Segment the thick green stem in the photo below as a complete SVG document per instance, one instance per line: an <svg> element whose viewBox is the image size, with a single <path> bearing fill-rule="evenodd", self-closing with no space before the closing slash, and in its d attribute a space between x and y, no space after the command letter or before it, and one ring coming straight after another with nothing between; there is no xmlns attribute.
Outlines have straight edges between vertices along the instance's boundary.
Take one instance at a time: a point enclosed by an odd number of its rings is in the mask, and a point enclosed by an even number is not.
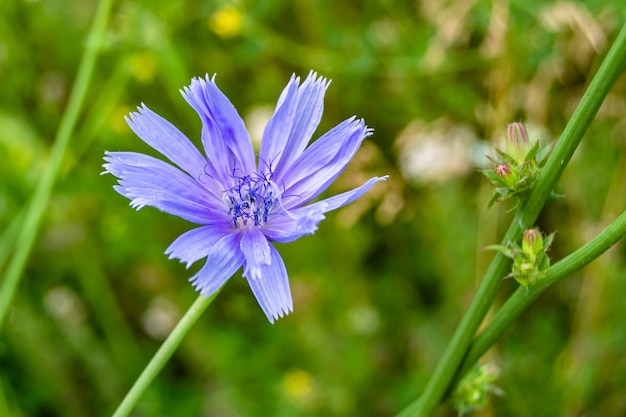
<svg viewBox="0 0 626 417"><path fill-rule="evenodd" d="M112 417L124 417L129 415L141 396L174 353L188 333L217 295L219 291L208 297L199 296L158 350L143 371L114 413Z"/></svg>
<svg viewBox="0 0 626 417"><path fill-rule="evenodd" d="M624 67L626 60L626 24L622 29L580 102L557 143L541 174L526 200L521 204L502 242L519 241L523 229L533 225L538 215L607 94ZM403 417L414 416L428 416L442 399L465 355L475 333L490 308L501 285L502 277L507 271L509 262L503 255L497 254L488 269L466 313L463 317L427 385L419 398L402 411L399 416Z"/></svg>
<svg viewBox="0 0 626 417"><path fill-rule="evenodd" d="M587 265L614 245L626 235L626 211L621 216L605 229L600 234L580 248L548 269L543 277L531 286L525 288L521 287L512 295L497 313L489 324L473 341L457 375L456 381L459 381L478 360L502 335L511 325L516 318L546 289Z"/></svg>
<svg viewBox="0 0 626 417"><path fill-rule="evenodd" d="M0 330L4 323L37 234L55 182L68 146L69 140L77 121L82 105L84 101L100 47L103 42L106 27L112 4L112 0L102 0L99 5L94 18L72 90L66 110L62 117L54 142L48 163L42 174L23 222L21 230L17 238L16 247L0 289Z"/></svg>

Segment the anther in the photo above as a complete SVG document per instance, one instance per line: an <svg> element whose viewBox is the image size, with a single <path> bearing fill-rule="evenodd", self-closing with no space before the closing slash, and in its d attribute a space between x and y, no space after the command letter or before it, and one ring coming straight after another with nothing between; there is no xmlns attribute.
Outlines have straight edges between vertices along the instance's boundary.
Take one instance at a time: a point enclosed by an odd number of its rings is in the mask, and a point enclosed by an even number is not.
<svg viewBox="0 0 626 417"><path fill-rule="evenodd" d="M260 175L255 173L254 175L247 175L235 178L238 180L236 185L230 189L226 190L224 194L224 201L229 203L228 213L232 216L233 225L239 229L253 225L256 227L260 226L266 222L271 211L275 206L275 202L281 197L274 192L278 187L269 179L272 175Z"/></svg>

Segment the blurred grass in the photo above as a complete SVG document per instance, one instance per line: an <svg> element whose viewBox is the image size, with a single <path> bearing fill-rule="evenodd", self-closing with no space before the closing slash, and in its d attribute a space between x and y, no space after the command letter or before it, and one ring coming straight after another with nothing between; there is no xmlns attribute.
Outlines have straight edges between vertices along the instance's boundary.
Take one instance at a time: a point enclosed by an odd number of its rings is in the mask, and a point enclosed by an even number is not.
<svg viewBox="0 0 626 417"><path fill-rule="evenodd" d="M391 173L391 179L364 198L324 221L316 235L279 247L290 274L296 312L272 326L267 323L243 279L234 277L140 403L136 415L219 416L393 415L419 393L467 304L488 257L478 249L496 240L510 218L506 205L487 210L488 191L476 170L487 143L497 143L508 121L526 120L540 138L551 141L561 130L624 15L625 6L612 0L568 2L528 1L340 2L306 0L299 2L117 2L87 102L55 190L0 345L0 410L16 416L86 416L110 414L175 322L196 297L187 280L199 266L187 270L162 254L169 243L192 225L148 208L137 213L111 189L113 178L100 176L103 150L130 150L153 153L126 128L122 116L143 101L197 141L200 122L177 92L194 76L216 73L218 83L250 125L256 110L272 106L293 71L304 77L311 68L332 79L320 133L352 114L363 117L376 132L332 190L342 191L373 175ZM620 246L571 279L545 293L489 355L503 373L497 385L507 392L480 415L534 416L625 415L626 323L623 302L624 251ZM96 4L92 1L1 1L0 12L0 271L4 272L21 214L42 169L68 95ZM556 189L566 198L550 202L539 221L543 231L558 230L551 257L559 259L577 247L624 209L625 81L619 80ZM471 131L457 159L432 149L450 150L461 126ZM421 156L419 169L399 163L416 148ZM398 137L415 120L422 128L399 142ZM502 299L515 289L515 282L505 282ZM452 409L442 406L437 415L456 415ZM442 169L449 165L470 167L458 170Z"/></svg>

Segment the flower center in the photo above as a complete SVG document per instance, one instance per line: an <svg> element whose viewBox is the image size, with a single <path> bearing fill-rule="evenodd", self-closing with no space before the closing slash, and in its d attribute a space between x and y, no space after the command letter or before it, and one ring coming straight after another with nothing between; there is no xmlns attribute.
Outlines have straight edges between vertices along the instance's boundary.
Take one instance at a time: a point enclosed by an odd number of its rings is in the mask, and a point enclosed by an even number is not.
<svg viewBox="0 0 626 417"><path fill-rule="evenodd" d="M224 199L229 208L228 214L232 216L233 225L238 229L254 226L258 227L267 222L269 215L274 207L280 206L280 193L276 184L266 176L255 173L252 175L247 175L235 178L238 180L236 185L230 189L226 190L224 194Z"/></svg>

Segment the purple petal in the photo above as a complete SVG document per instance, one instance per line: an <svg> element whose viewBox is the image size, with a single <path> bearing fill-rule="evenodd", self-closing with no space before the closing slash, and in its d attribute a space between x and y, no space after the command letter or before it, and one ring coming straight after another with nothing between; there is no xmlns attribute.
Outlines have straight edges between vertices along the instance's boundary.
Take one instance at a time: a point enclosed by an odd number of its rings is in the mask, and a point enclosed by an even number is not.
<svg viewBox="0 0 626 417"><path fill-rule="evenodd" d="M143 199L153 196L158 199L163 195L181 193L181 200L188 200L192 204L201 205L206 202L210 205L211 193L202 187L190 177L171 165L146 155L123 152L118 153L107 153L104 159L108 162L103 165L106 173L111 173L119 178L119 186L115 189L132 200L131 205L135 207L140 207L147 205L133 198ZM130 195L132 190L136 191L138 195Z"/></svg>
<svg viewBox="0 0 626 417"><path fill-rule="evenodd" d="M302 153L319 123L323 112L323 100L329 81L322 77L318 78L316 73L311 71L305 81L296 89L300 79L292 77L279 99L275 113L270 120L264 132L261 144L260 160L264 163L271 165L275 177L278 181L292 164Z"/></svg>
<svg viewBox="0 0 626 417"><path fill-rule="evenodd" d="M105 152L105 173L110 173L119 178L118 185L114 187L117 192L131 200L131 206L138 209L148 205L198 224L203 224L230 221L222 200L215 192L173 166L158 159L143 154L128 152Z"/></svg>
<svg viewBox="0 0 626 417"><path fill-rule="evenodd" d="M324 214L348 204L360 197L372 187L376 182L388 179L386 177L374 177L361 186L352 190L314 203L307 206L296 208L288 213L292 216L284 215L280 216L276 215L270 218L268 222L263 226L263 232L268 239L281 243L289 243L303 236L314 233L317 229L319 222L325 218Z"/></svg>
<svg viewBox="0 0 626 417"><path fill-rule="evenodd" d="M241 233L234 233L225 236L215 243L209 252L204 266L190 280L194 286L203 296L207 297L211 295L221 287L240 267L243 263L244 259L243 255L239 247L241 237Z"/></svg>
<svg viewBox="0 0 626 417"><path fill-rule="evenodd" d="M269 265L271 261L270 252L270 246L266 238L260 230L256 227L252 227L245 231L241 240L240 248L244 255L245 259L243 276L250 279L259 279L261 276L261 268L266 265Z"/></svg>
<svg viewBox="0 0 626 417"><path fill-rule="evenodd" d="M318 204L296 209L289 213L290 215L285 214L272 216L263 227L263 232L268 239L281 243L288 243L306 235L313 234L317 229L320 222L325 218L324 214L327 210L325 204Z"/></svg>
<svg viewBox="0 0 626 417"><path fill-rule="evenodd" d="M234 107L225 95L219 90L214 81L207 75L205 79L197 78L193 79L191 85L183 90L183 95L190 105L196 110L202 121L203 125L202 140L206 154L212 164L213 173L226 185L232 183L232 176L240 172L248 174L256 170L254 151L247 131L241 118Z"/></svg>
<svg viewBox="0 0 626 417"><path fill-rule="evenodd" d="M389 176L385 176L381 177L373 177L361 186L352 190L343 193L326 199L324 199L309 205L305 208L313 210L319 205L324 213L331 211L344 206L352 202L360 197L364 194L377 182L386 180Z"/></svg>
<svg viewBox="0 0 626 417"><path fill-rule="evenodd" d="M259 158L259 169L267 174L270 172L280 159L282 155L291 131L297 108L298 88L300 78L293 75L290 80L279 97L274 114L268 122L264 130L261 142Z"/></svg>
<svg viewBox="0 0 626 417"><path fill-rule="evenodd" d="M352 118L343 122L332 129L312 144L292 166L286 175L282 185L285 189L283 203L287 209L299 206L308 202L324 191L343 171L357 151L364 139L369 135L370 131L361 120L356 120Z"/></svg>
<svg viewBox="0 0 626 417"><path fill-rule="evenodd" d="M182 169L194 177L202 174L207 161L189 139L174 126L169 122L145 106L138 107L138 112L131 113L126 119L127 123L136 134L140 138L154 149L158 151Z"/></svg>
<svg viewBox="0 0 626 417"><path fill-rule="evenodd" d="M293 309L293 305L287 273L283 260L277 250L270 244L271 263L260 266L261 272L260 278L248 278L247 280L253 293L268 319L272 323L277 319L289 314Z"/></svg>
<svg viewBox="0 0 626 417"><path fill-rule="evenodd" d="M222 238L226 235L232 233L232 229L230 225L220 224L211 224L190 230L184 233L180 236L166 249L165 253L169 255L169 259L177 258L182 262L187 264L187 268L201 258L207 257L214 245Z"/></svg>

